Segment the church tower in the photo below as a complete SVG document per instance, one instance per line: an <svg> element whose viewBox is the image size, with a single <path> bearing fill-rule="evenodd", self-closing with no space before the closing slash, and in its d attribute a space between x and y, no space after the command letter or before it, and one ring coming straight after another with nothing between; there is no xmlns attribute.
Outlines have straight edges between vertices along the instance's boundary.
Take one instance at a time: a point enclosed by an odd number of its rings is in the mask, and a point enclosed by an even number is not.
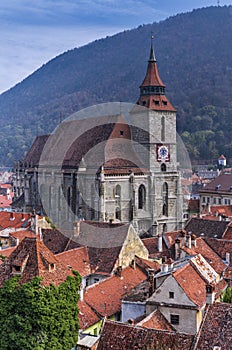
<svg viewBox="0 0 232 350"><path fill-rule="evenodd" d="M141 112L133 113L133 124L136 124L137 128L144 131L140 132L137 131L133 138L137 142L143 145L147 151L147 163L150 173L150 206L152 221L157 233L168 230L173 230L182 227L182 194L180 176L177 166L177 149L176 126L176 110L165 95L165 85L160 78L154 51L153 40L152 36L149 60L145 77L140 87L140 95L136 105L142 106L138 110L142 110ZM147 136L141 142L142 134Z"/></svg>

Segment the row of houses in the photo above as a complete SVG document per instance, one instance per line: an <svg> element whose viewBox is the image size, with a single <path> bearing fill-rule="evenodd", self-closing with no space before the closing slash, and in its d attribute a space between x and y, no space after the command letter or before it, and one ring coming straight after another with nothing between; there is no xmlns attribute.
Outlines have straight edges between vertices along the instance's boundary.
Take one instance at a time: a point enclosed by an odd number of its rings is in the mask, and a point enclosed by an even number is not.
<svg viewBox="0 0 232 350"><path fill-rule="evenodd" d="M0 281L1 285L14 274L21 275L21 282L25 283L35 276L42 276L44 285L54 284L58 285L71 275L73 269L79 271L82 277L82 285L79 291L80 299L78 304L80 327L79 341L75 349L148 349L152 348L191 349L205 349L208 341L211 345L207 349L227 349L231 337L225 329L231 325L231 304L222 303L222 297L227 287L231 285L232 265L230 257L232 253L231 226L228 222L197 218L191 219L184 229L165 233L159 236L141 239L131 225L89 222L82 221L69 238L55 229L47 228L37 230L35 223L40 226L40 221L20 213L0 213L0 235L7 227L12 229L15 223L15 231L9 232L9 236L16 237L18 242L9 239L8 246L1 250ZM214 321L214 331L209 331L209 324ZM89 243L88 247L82 243L84 236ZM192 227L201 227L202 228L194 231ZM201 234L203 225L205 234ZM217 314L223 315L222 320Z"/></svg>

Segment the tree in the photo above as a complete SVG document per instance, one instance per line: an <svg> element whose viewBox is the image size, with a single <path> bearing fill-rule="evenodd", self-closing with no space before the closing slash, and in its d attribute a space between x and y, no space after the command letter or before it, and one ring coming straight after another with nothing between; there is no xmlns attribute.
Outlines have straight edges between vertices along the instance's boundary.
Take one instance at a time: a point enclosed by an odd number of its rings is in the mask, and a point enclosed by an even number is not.
<svg viewBox="0 0 232 350"><path fill-rule="evenodd" d="M223 300L222 301L226 303L232 303L232 288L230 287L228 287L225 291L223 296Z"/></svg>
<svg viewBox="0 0 232 350"><path fill-rule="evenodd" d="M2 288L0 288L0 346L1 350L15 350L21 349L28 350L32 349L39 350L57 350L70 349L77 343L79 326L78 321L78 309L77 304L79 297L78 291L81 278L79 274L75 273L73 277L68 276L65 282L64 282L57 287L53 285L46 287L41 286L41 278L37 277L33 278L30 282L20 285L19 282L19 277L14 277L5 282Z"/></svg>

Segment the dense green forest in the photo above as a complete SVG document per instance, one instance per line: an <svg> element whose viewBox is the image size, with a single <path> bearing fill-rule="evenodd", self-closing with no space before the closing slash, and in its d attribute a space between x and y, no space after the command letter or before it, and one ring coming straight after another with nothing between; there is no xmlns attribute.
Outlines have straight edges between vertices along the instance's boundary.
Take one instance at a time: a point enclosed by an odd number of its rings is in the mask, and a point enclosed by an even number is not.
<svg viewBox="0 0 232 350"><path fill-rule="evenodd" d="M76 111L93 104L112 101L136 102L139 94L139 87L144 77L149 53L150 37L152 31L155 35L155 49L160 75L166 84L167 96L178 111L177 120L179 134L183 139L189 151L192 161L211 163L222 153L231 158L232 150L232 141L231 137L232 125L231 119L232 113L232 35L232 7L223 7L209 7L171 17L164 21L146 25L142 25L135 29L122 32L116 35L99 40L85 46L68 51L55 58L43 66L23 81L0 96L0 115L1 119L0 140L0 165L13 165L13 160L23 158L35 136L52 131L59 121L60 115L64 118Z"/></svg>

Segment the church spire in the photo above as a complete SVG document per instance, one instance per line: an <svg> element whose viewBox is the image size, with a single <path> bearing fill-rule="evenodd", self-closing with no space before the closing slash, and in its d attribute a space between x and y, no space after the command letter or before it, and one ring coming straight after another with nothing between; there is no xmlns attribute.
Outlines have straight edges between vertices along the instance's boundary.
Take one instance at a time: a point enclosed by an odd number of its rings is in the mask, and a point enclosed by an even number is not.
<svg viewBox="0 0 232 350"><path fill-rule="evenodd" d="M151 42L150 55L149 62L156 62L155 54L154 51L154 47L153 43L154 37L153 33L151 33Z"/></svg>
<svg viewBox="0 0 232 350"><path fill-rule="evenodd" d="M159 75L156 58L155 59L154 45L153 43L154 37L152 33L151 37L151 41L150 54L146 74L144 79L140 87L140 97L137 104L147 107L153 110L158 110L175 111L174 107L171 104L168 100L165 95L165 85L162 81Z"/></svg>

